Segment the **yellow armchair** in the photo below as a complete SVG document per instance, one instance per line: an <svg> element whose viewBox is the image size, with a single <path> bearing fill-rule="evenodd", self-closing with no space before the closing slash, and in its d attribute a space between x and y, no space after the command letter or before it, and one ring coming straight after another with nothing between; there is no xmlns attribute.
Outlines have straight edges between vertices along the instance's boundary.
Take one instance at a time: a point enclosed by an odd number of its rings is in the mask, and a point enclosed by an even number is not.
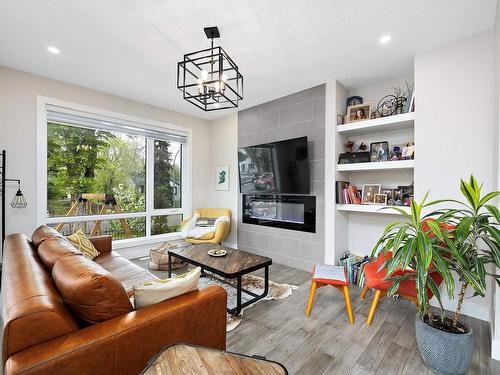
<svg viewBox="0 0 500 375"><path fill-rule="evenodd" d="M212 234L207 235L202 238L198 239L192 238L186 238L186 241L193 244L210 243L215 244L219 244L228 236L230 229L230 222L219 222L216 227L215 232L212 237ZM231 220L231 210L227 209L219 208L199 208L194 210L194 214L198 214L200 217L217 218L223 216L228 216ZM187 219L182 221L182 225L183 225L191 219Z"/></svg>

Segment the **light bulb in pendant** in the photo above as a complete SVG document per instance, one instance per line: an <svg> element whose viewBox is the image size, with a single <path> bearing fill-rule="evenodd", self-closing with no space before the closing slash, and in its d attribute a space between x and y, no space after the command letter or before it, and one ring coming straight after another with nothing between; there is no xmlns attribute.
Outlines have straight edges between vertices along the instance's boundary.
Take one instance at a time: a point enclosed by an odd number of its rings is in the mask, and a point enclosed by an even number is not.
<svg viewBox="0 0 500 375"><path fill-rule="evenodd" d="M220 85L220 89L222 93L224 93L227 80L227 76L224 72L221 76Z"/></svg>
<svg viewBox="0 0 500 375"><path fill-rule="evenodd" d="M202 94L203 92L203 81L200 77L198 80L197 78L197 84L198 94Z"/></svg>

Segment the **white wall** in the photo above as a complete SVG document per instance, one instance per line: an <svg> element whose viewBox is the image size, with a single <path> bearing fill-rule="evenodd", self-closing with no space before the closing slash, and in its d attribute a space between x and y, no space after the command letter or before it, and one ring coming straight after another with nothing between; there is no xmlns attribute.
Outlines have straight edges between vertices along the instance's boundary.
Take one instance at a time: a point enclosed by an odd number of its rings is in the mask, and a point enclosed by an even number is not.
<svg viewBox="0 0 500 375"><path fill-rule="evenodd" d="M193 162L192 207L208 206L207 199L213 189L207 182L213 180L210 157L210 125L207 121L175 112L87 89L15 70L0 67L0 149L7 149L7 176L22 179L22 188L28 202L27 209L12 209L8 204L6 211L6 234L17 232L29 234L36 228L36 108L37 95L45 96L143 118L186 127L193 129ZM9 184L7 190L8 201L15 193L15 186Z"/></svg>
<svg viewBox="0 0 500 375"><path fill-rule="evenodd" d="M418 54L415 59L416 110L415 133L416 156L415 161L415 177L416 199L421 199L429 189L431 199L454 198L461 198L459 187L459 178L467 178L472 172L480 182L484 182L484 191L491 191L497 187L496 174L497 163L495 150L498 145L496 134L495 111L495 57L494 32L489 31ZM491 288L485 298L476 297L466 300L462 313L489 321L492 295ZM445 307L453 310L456 304L445 299Z"/></svg>
<svg viewBox="0 0 500 375"><path fill-rule="evenodd" d="M496 154L497 165L496 172L497 190L500 190L500 154L499 150L500 144L500 75L500 0L497 4L496 16L495 35L495 70L496 74L495 78L496 82L496 96L495 119L497 136L496 134L497 143ZM500 289L496 283L497 282L492 282L492 287L493 295L491 309L491 338L492 336L491 353L493 359L500 360Z"/></svg>
<svg viewBox="0 0 500 375"><path fill-rule="evenodd" d="M373 110L376 110L379 101L385 96L394 94L394 88L399 87L403 89L406 88L406 82L413 84L414 80L413 72L400 78L390 80L382 82L372 85L364 87L353 87L348 89L348 96L351 96L355 95L363 97L364 103L372 103Z"/></svg>
<svg viewBox="0 0 500 375"><path fill-rule="evenodd" d="M210 125L211 129L210 137L211 153L210 182L208 183L211 194L211 207L230 209L232 213L231 222L231 231L225 242L226 246L237 247L237 225L239 185L237 151L238 145L238 115L235 113L211 121ZM230 177L229 186L229 191L215 191L215 167L229 164L229 173Z"/></svg>

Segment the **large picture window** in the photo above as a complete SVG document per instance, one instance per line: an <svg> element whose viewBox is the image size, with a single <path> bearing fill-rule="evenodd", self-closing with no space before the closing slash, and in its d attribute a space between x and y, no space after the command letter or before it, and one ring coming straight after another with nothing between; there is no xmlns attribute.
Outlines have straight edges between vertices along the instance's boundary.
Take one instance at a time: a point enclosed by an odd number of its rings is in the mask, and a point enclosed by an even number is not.
<svg viewBox="0 0 500 375"><path fill-rule="evenodd" d="M69 235L79 229L91 236L100 235L112 235L114 240L133 238L145 238L179 231L184 213L183 198L187 136L181 132L160 131L116 119L109 120L73 112L61 111L56 107L49 106L47 113L47 223L65 235Z"/></svg>

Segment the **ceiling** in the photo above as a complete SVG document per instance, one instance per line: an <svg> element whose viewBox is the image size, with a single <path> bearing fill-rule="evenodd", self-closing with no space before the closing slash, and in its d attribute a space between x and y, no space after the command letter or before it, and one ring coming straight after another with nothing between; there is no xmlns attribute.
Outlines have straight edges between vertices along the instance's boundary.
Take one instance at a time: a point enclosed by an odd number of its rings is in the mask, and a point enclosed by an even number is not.
<svg viewBox="0 0 500 375"><path fill-rule="evenodd" d="M221 33L220 43L238 65L245 78L244 99L239 109L250 107L336 78L351 87L373 84L381 81L406 75L412 71L414 53L493 28L496 6L495 0L277 0L56 0L1 0L0 5L0 65L6 66L150 104L208 119L228 114L228 110L206 113L183 100L180 92L176 87L176 63L182 59L183 54L208 47L208 41L203 31L204 26L218 26ZM379 37L389 33L393 40L385 45L379 44ZM48 54L47 46L56 46L62 52L58 55Z"/></svg>

